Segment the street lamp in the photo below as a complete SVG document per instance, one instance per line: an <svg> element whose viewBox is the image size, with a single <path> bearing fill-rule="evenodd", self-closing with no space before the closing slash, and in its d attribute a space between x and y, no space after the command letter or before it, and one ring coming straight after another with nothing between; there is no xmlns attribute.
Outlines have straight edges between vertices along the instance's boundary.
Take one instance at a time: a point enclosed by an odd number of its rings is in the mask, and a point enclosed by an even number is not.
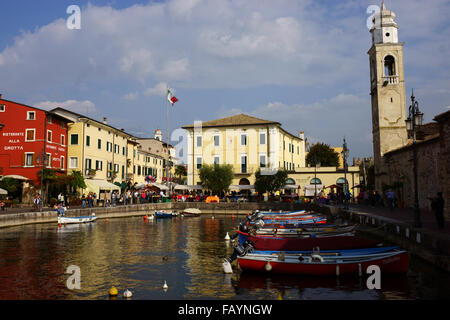
<svg viewBox="0 0 450 320"><path fill-rule="evenodd" d="M314 181L315 191L314 200L316 204L317 202L317 180L318 182L317 177L317 169L320 168L321 164L321 162L316 160L318 159L315 157L315 170Z"/></svg>
<svg viewBox="0 0 450 320"><path fill-rule="evenodd" d="M344 136L343 149L342 153L343 157L344 171L344 185L343 189L344 193L344 208L347 209L348 209L347 190L347 181L346 177L347 167L347 160L346 160L349 154L349 148L348 150L346 141Z"/></svg>
<svg viewBox="0 0 450 320"><path fill-rule="evenodd" d="M408 137L413 137L413 143L412 145L413 149L413 162L414 184L415 199L414 210L414 227L421 228L422 224L421 224L419 203L418 190L418 182L417 159L416 133L422 125L423 118L423 114L424 113L420 112L418 103L415 99L413 91L412 90L411 100L411 104L409 107L409 114L407 119L405 120L406 124L406 128L408 133Z"/></svg>

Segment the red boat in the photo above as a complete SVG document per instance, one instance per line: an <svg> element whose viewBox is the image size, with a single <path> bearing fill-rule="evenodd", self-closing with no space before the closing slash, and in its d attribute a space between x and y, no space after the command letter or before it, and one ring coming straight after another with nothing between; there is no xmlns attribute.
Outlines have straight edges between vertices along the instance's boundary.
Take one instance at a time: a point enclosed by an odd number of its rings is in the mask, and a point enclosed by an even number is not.
<svg viewBox="0 0 450 320"><path fill-rule="evenodd" d="M351 256L331 256L329 257L317 255L313 255L305 259L298 255L286 255L282 257L278 255L272 255L248 254L242 257L238 257L238 261L239 265L242 270L247 270L286 274L321 275L335 275L358 274L365 272L369 266L374 265L378 266L382 274L406 273L408 269L408 254L406 251L396 250L394 251L385 253Z"/></svg>
<svg viewBox="0 0 450 320"><path fill-rule="evenodd" d="M346 235L336 235L325 237L307 235L300 237L286 237L274 236L258 235L250 236L249 234L238 231L240 237L247 237L253 243L256 250L285 251L294 251L311 250L316 247L318 247L322 250L335 250L368 248L377 246L380 242L351 235L344 233Z"/></svg>

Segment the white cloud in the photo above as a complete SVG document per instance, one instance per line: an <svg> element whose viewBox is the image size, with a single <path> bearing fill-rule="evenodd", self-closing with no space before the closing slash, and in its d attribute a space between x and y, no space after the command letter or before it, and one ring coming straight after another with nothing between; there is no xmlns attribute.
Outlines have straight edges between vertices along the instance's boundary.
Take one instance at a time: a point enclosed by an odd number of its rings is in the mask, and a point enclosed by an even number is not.
<svg viewBox="0 0 450 320"><path fill-rule="evenodd" d="M139 95L139 93L137 92L130 92L132 93L125 94L123 97L124 100L133 101L137 99Z"/></svg>
<svg viewBox="0 0 450 320"><path fill-rule="evenodd" d="M165 82L160 82L155 86L151 88L146 89L144 93L145 95L164 96L167 94L167 83Z"/></svg>
<svg viewBox="0 0 450 320"><path fill-rule="evenodd" d="M38 108L46 110L50 110L56 108L62 108L78 113L86 115L89 114L93 114L98 113L94 103L88 100L83 101L73 100L68 100L63 102L49 101L44 101L33 104L36 108Z"/></svg>

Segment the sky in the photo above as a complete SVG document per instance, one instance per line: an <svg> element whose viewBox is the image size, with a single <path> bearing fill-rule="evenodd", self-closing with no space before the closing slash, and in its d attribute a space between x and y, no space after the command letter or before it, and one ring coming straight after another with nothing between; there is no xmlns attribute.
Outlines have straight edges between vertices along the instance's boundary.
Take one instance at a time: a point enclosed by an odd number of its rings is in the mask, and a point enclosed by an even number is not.
<svg viewBox="0 0 450 320"><path fill-rule="evenodd" d="M101 121L106 117L109 124L139 137L152 137L158 127L166 135L166 87L170 87L179 101L169 108L169 132L172 144L182 149L182 127L199 120L206 121L243 113L260 118L280 122L285 130L296 135L302 130L310 143L322 142L334 147L342 146L344 136L350 150L350 158L372 156L372 130L369 82L369 60L367 52L371 46L371 37L367 24L372 13L371 6L380 6L382 1L362 0L335 1L331 0L215 0L119 1L96 0L86 1L63 0L1 0L2 24L0 31L0 92L3 98L44 109L63 107ZM450 2L446 0L385 0L386 7L395 12L399 30L399 41L404 42L404 59L407 108L412 88L426 122L432 121L434 116L450 109L450 78L449 73L450 41ZM67 10L72 4L80 7L80 29L68 28L75 12Z"/></svg>

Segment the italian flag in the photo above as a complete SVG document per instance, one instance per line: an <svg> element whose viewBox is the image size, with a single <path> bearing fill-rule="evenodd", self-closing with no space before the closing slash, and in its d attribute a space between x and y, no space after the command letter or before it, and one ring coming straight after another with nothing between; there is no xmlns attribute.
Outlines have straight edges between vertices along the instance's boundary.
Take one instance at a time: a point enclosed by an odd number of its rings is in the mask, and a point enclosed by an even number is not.
<svg viewBox="0 0 450 320"><path fill-rule="evenodd" d="M179 101L178 100L172 93L170 90L171 89L168 89L167 94L167 98L168 100L172 105L173 106L175 102Z"/></svg>

